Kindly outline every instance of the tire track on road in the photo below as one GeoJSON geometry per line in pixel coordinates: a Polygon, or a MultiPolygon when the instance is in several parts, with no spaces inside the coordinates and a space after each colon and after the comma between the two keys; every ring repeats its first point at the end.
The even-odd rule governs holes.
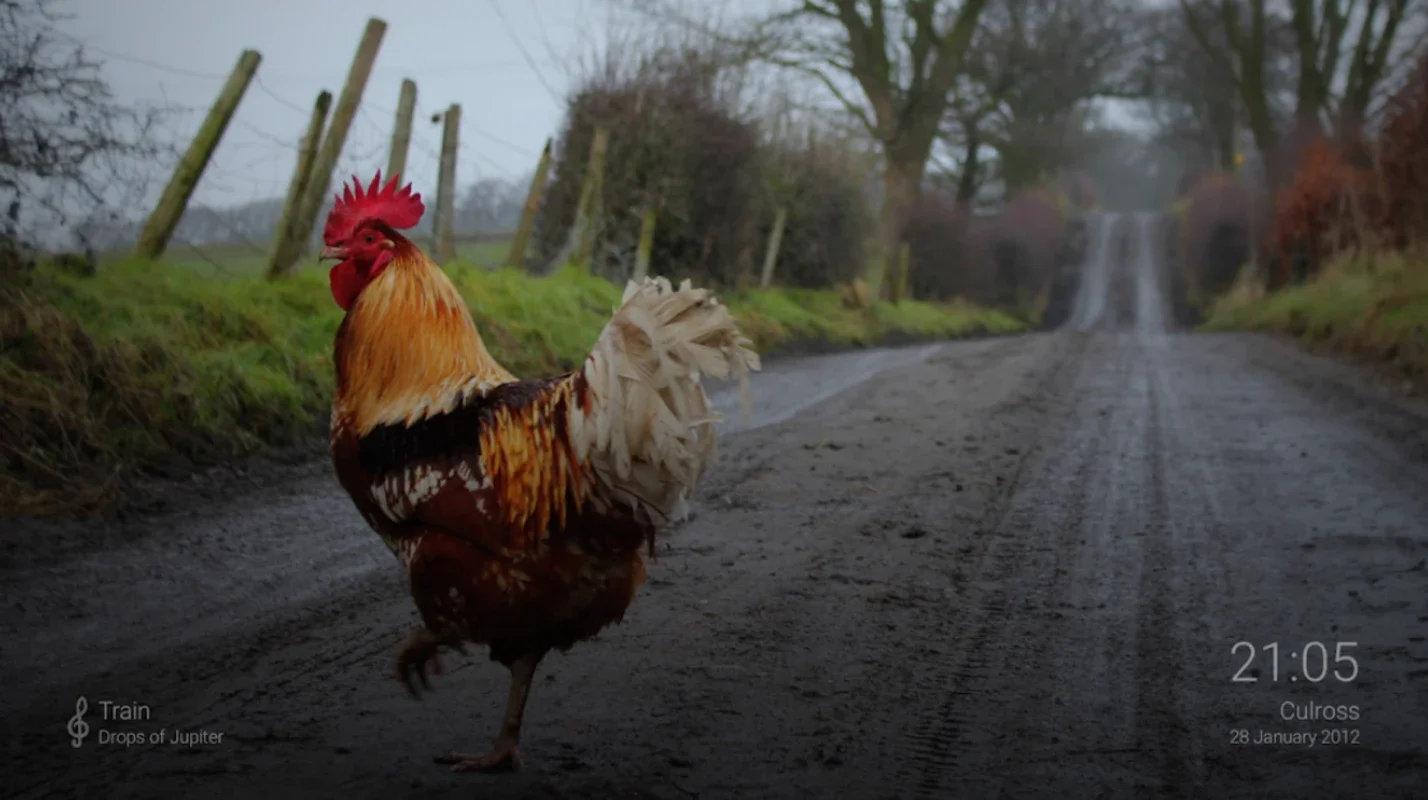
{"type": "Polygon", "coordinates": [[[1183,629],[1173,623],[1183,604],[1164,484],[1165,444],[1157,428],[1165,424],[1153,365],[1143,343],[1130,335],[1096,334],[1083,339],[1090,347],[1071,356],[1063,378],[1045,389],[1064,400],[1041,426],[1042,438],[1031,450],[996,516],[977,572],[981,589],[971,606],[939,621],[925,635],[961,651],[961,657],[933,667],[922,680],[940,689],[909,738],[919,759],[903,772],[913,796],[932,797],[1035,793],[1070,763],[1098,762],[1103,786],[1130,792],[1163,794],[1197,782],[1183,745],[1188,731],[1179,709],[1183,629]]]}
{"type": "MultiPolygon", "coordinates": [[[[987,684],[1007,661],[1024,649],[1001,639],[999,621],[1016,607],[1005,581],[1018,573],[1035,544],[1010,530],[1017,494],[1025,487],[1028,473],[1049,458],[1055,460],[1058,456],[1045,448],[1056,439],[1044,434],[1066,415],[1063,408],[1042,409],[1036,419],[1028,419],[1023,407],[1022,427],[1010,439],[1021,452],[1014,471],[980,521],[969,544],[962,536],[960,546],[943,550],[944,560],[968,566],[963,581],[970,595],[959,599],[957,608],[940,608],[923,617],[919,637],[934,643],[940,652],[960,653],[956,657],[934,660],[917,679],[925,701],[914,725],[906,734],[906,748],[915,757],[904,761],[898,785],[919,797],[941,797],[978,769],[977,759],[988,753],[989,740],[975,735],[984,729],[985,717],[980,712],[987,684]]],[[[1063,397],[1080,376],[1088,337],[1073,337],[1057,343],[1048,355],[1056,363],[1031,390],[1031,396],[1041,399],[1063,397]]],[[[1003,446],[1009,441],[1002,437],[992,440],[1003,446]]]]}
{"type": "Polygon", "coordinates": [[[1155,788],[1162,797],[1196,797],[1203,780],[1200,769],[1193,772],[1187,752],[1194,733],[1186,723],[1178,703],[1184,682],[1185,626],[1177,624],[1186,607],[1175,556],[1177,518],[1172,514],[1168,500],[1165,432],[1173,422],[1165,411],[1164,385],[1156,355],[1148,350],[1142,337],[1133,351],[1141,370],[1139,386],[1144,402],[1144,450],[1141,454],[1146,472],[1144,483],[1149,502],[1141,510],[1147,520],[1155,520],[1143,540],[1145,551],[1140,577],[1135,660],[1135,723],[1138,741],[1144,742],[1147,755],[1159,765],[1160,786],[1155,788]]]}

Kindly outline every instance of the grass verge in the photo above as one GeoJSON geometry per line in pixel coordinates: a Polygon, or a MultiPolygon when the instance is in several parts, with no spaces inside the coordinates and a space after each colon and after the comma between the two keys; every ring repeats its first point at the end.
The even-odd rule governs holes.
{"type": "MultiPolygon", "coordinates": [[[[127,478],[136,474],[182,475],[195,467],[299,442],[320,432],[332,389],[331,345],[341,317],[321,273],[305,272],[277,283],[249,277],[218,281],[180,265],[116,264],[89,278],[46,267],[0,285],[0,510],[0,516],[44,515],[112,507],[124,501],[127,478]]],[[[554,374],[578,366],[620,298],[621,288],[601,279],[568,271],[543,279],[515,271],[456,265],[447,270],[467,299],[492,352],[519,376],[554,374]]],[[[964,305],[937,306],[912,302],[853,311],[833,291],[779,290],[733,293],[725,298],[761,353],[812,343],[852,347],[893,339],[926,339],[1013,332],[1023,326],[1002,313],[964,305]]]]}
{"type": "Polygon", "coordinates": [[[1328,264],[1318,276],[1302,285],[1267,294],[1242,281],[1212,306],[1201,330],[1252,330],[1290,334],[1311,347],[1323,348],[1362,360],[1392,365],[1413,381],[1428,379],[1428,253],[1382,255],[1371,258],[1342,258],[1328,264]]]}

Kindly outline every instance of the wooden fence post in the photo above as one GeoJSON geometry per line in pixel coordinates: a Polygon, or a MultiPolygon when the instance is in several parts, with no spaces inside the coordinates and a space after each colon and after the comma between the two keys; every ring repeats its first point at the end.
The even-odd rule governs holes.
{"type": "Polygon", "coordinates": [[[333,172],[356,114],[387,26],[383,20],[374,17],[369,19],[358,47],[329,125],[313,163],[307,184],[293,219],[288,224],[293,235],[289,247],[275,267],[280,272],[288,271],[307,251],[318,216],[327,200],[333,172]]]}
{"type": "Polygon", "coordinates": [[[285,200],[267,265],[267,274],[270,279],[289,273],[297,261],[285,256],[294,245],[293,234],[290,225],[310,178],[315,154],[320,141],[332,98],[331,92],[325,91],[320,92],[315,102],[309,124],[300,144],[295,168],[285,200]]]}
{"type": "Polygon", "coordinates": [[[595,242],[602,213],[601,201],[603,192],[603,171],[609,136],[608,128],[602,125],[596,127],[592,141],[574,226],[571,233],[574,244],[571,262],[579,269],[587,272],[591,269],[595,242]]]}
{"type": "Polygon", "coordinates": [[[174,171],[163,193],[141,232],[133,252],[136,257],[156,259],[163,253],[194,191],[223,136],[261,61],[261,55],[255,50],[244,50],[240,56],[234,69],[209,112],[174,171]]]}
{"type": "Polygon", "coordinates": [[[767,289],[771,284],[777,259],[780,251],[782,239],[787,219],[787,208],[781,206],[777,209],[773,227],[767,247],[760,280],[760,287],[767,289]]]}
{"type": "Polygon", "coordinates": [[[656,207],[652,204],[645,208],[642,214],[642,225],[632,277],[633,280],[640,281],[647,277],[652,250],[658,215],[656,207]]]}
{"type": "Polygon", "coordinates": [[[509,268],[520,268],[524,262],[525,253],[547,182],[552,158],[552,139],[547,139],[529,188],[518,227],[506,258],[505,266],[509,268]]]}
{"type": "Polygon", "coordinates": [[[413,80],[404,79],[401,86],[390,150],[389,159],[385,176],[388,178],[404,176],[410,142],[418,88],[413,80]]]}
{"type": "Polygon", "coordinates": [[[433,259],[438,263],[445,263],[454,257],[453,227],[455,192],[455,175],[459,141],[459,131],[461,108],[458,104],[452,104],[443,115],[444,123],[433,230],[434,234],[433,259]]]}

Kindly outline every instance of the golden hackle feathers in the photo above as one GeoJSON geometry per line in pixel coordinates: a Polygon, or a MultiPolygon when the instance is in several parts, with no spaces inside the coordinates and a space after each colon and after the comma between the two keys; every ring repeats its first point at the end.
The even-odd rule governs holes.
{"type": "Polygon", "coordinates": [[[708,290],[692,288],[687,280],[676,290],[666,278],[648,278],[628,283],[620,306],[601,334],[583,369],[589,393],[589,413],[572,410],[571,437],[577,454],[588,460],[608,492],[654,522],[666,522],[682,513],[685,497],[715,456],[716,446],[713,425],[718,420],[700,383],[702,376],[739,379],[745,410],[749,404],[748,388],[749,372],[760,368],[759,358],[727,309],[708,290]]]}
{"type": "Polygon", "coordinates": [[[411,423],[431,414],[449,411],[468,396],[516,379],[490,355],[479,335],[463,298],[443,271],[414,246],[404,242],[386,268],[360,295],[337,346],[338,371],[337,404],[351,419],[360,436],[378,424],[411,423]]]}
{"type": "Polygon", "coordinates": [[[570,443],[558,436],[556,415],[573,405],[574,383],[568,379],[553,383],[537,402],[518,407],[499,407],[494,410],[491,424],[481,429],[480,446],[486,475],[500,494],[498,514],[506,526],[524,532],[534,541],[555,522],[563,529],[570,513],[579,513],[585,494],[585,478],[583,466],[570,450],[570,443]]]}

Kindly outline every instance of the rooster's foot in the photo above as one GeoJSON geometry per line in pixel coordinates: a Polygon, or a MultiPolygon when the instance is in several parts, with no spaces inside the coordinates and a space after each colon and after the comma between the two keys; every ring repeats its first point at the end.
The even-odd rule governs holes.
{"type": "MultiPolygon", "coordinates": [[[[442,675],[442,669],[438,655],[443,642],[428,630],[420,630],[412,634],[398,656],[396,668],[396,677],[413,697],[419,697],[420,692],[413,678],[419,680],[421,690],[431,691],[427,672],[429,664],[431,675],[442,675]]],[[[445,643],[459,652],[465,652],[460,643],[445,643]]]]}
{"type": "Polygon", "coordinates": [[[449,765],[453,772],[492,772],[519,771],[523,766],[517,745],[513,743],[506,745],[500,745],[492,753],[481,755],[472,755],[453,752],[434,757],[435,764],[449,765]]]}

